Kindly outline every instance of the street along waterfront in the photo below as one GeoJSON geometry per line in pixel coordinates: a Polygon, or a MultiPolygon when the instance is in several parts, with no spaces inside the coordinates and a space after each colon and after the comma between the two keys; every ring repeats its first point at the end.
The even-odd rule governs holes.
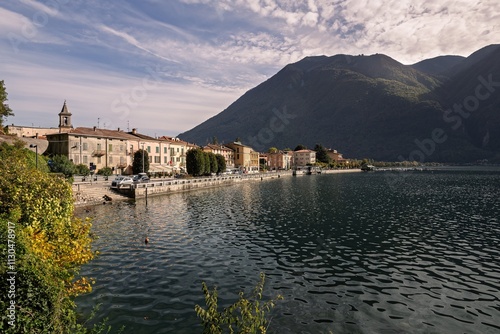
{"type": "Polygon", "coordinates": [[[300,178],[284,178],[150,198],[146,207],[144,200],[94,207],[88,215],[94,216],[94,232],[100,237],[94,245],[102,254],[82,269],[82,274],[97,278],[94,291],[77,299],[80,311],[87,315],[95,304],[102,303],[97,320],[108,316],[114,329],[126,325],[126,332],[149,333],[190,333],[203,331],[194,311],[194,304],[205,305],[200,282],[219,287],[220,306],[235,302],[239,290],[250,291],[258,280],[259,271],[267,274],[265,296],[272,297],[279,293],[285,297],[273,311],[270,331],[278,333],[329,333],[384,332],[443,333],[468,332],[486,333],[500,330],[500,284],[497,278],[500,274],[500,221],[500,169],[459,168],[409,172],[404,174],[383,172],[304,176],[300,178]]]}

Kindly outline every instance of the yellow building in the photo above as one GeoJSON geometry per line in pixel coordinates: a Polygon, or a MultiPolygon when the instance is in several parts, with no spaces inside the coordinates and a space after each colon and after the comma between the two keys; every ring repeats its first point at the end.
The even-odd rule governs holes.
{"type": "Polygon", "coordinates": [[[259,171],[259,153],[255,151],[249,146],[244,145],[240,142],[233,142],[224,145],[230,148],[234,151],[234,166],[244,172],[250,172],[250,173],[259,171]]]}

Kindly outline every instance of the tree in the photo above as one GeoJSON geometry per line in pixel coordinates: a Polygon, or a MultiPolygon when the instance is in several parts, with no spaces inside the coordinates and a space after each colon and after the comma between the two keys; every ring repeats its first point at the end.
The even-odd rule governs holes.
{"type": "Polygon", "coordinates": [[[226,162],[224,156],[220,154],[216,154],[215,156],[217,160],[217,164],[218,168],[217,171],[218,174],[223,173],[226,171],[226,162]]]}
{"type": "Polygon", "coordinates": [[[326,148],[325,148],[320,144],[316,144],[314,150],[315,152],[316,150],[316,161],[319,162],[328,164],[330,163],[331,159],[327,152],[328,152],[326,148]]]}
{"type": "Polygon", "coordinates": [[[271,147],[268,149],[268,153],[277,153],[279,151],[278,148],[274,147],[271,147]]]}
{"type": "Polygon", "coordinates": [[[307,149],[307,147],[301,144],[300,144],[293,150],[296,151],[303,150],[307,149]]]}
{"type": "Polygon", "coordinates": [[[208,152],[207,154],[209,158],[210,162],[210,174],[213,173],[217,173],[218,171],[218,162],[215,154],[211,152],[208,152]]]}
{"type": "Polygon", "coordinates": [[[132,167],[133,173],[134,174],[138,174],[142,172],[147,173],[149,170],[149,156],[147,151],[142,149],[138,149],[134,154],[132,167]]]}
{"type": "Polygon", "coordinates": [[[215,136],[213,136],[212,139],[212,144],[214,145],[218,145],[219,143],[218,142],[218,138],[215,136]]]}
{"type": "Polygon", "coordinates": [[[85,164],[79,164],[75,166],[75,174],[80,175],[86,176],[90,174],[90,170],[88,166],[85,164]]]}
{"type": "Polygon", "coordinates": [[[74,175],[76,171],[76,168],[73,162],[69,160],[67,156],[63,155],[55,155],[51,160],[49,163],[50,168],[51,172],[56,173],[61,173],[65,175],[65,177],[70,177],[74,175]]]}
{"type": "Polygon", "coordinates": [[[7,94],[5,87],[4,82],[2,79],[0,82],[0,126],[2,126],[4,119],[8,117],[9,116],[14,116],[14,114],[10,108],[8,104],[6,104],[8,93],[7,94]]]}
{"type": "Polygon", "coordinates": [[[205,155],[203,151],[201,149],[197,148],[198,149],[193,149],[188,151],[186,154],[186,166],[188,174],[195,176],[200,176],[204,174],[205,174],[205,155]]]}
{"type": "MultiPolygon", "coordinates": [[[[7,148],[2,144],[0,148],[0,162],[5,171],[0,180],[0,253],[6,255],[15,230],[16,271],[15,300],[15,326],[7,325],[7,317],[3,314],[0,324],[3,333],[82,333],[86,332],[77,322],[77,315],[73,297],[91,290],[90,281],[85,278],[77,279],[79,267],[93,258],[95,254],[91,246],[90,221],[77,218],[73,215],[73,201],[71,184],[62,179],[36,169],[31,159],[26,159],[26,149],[13,147],[7,148]]],[[[0,265],[0,290],[6,292],[9,288],[5,274],[7,262],[0,265]]],[[[0,293],[0,305],[6,308],[10,301],[7,293],[0,293]]]]}
{"type": "Polygon", "coordinates": [[[97,173],[99,175],[108,176],[112,175],[112,169],[109,167],[104,167],[100,169],[99,169],[97,173]]]}
{"type": "Polygon", "coordinates": [[[204,175],[210,175],[211,171],[211,166],[210,157],[208,153],[209,152],[206,152],[202,151],[203,156],[204,160],[204,175]]]}

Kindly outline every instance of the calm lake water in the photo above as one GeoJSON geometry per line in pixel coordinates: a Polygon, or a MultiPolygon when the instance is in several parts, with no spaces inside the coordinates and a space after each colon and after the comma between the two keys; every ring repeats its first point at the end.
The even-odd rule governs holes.
{"type": "Polygon", "coordinates": [[[83,268],[82,274],[96,278],[93,293],[77,298],[80,312],[87,316],[95,304],[103,303],[96,319],[107,317],[114,330],[125,324],[125,333],[201,333],[202,328],[194,311],[195,304],[205,305],[200,282],[219,287],[220,304],[227,305],[235,301],[239,291],[250,292],[258,281],[260,272],[266,272],[265,299],[280,294],[285,297],[272,312],[271,333],[466,333],[500,333],[500,169],[484,168],[457,168],[410,172],[378,172],[291,177],[151,198],[146,206],[144,201],[117,203],[95,207],[88,215],[95,217],[93,231],[99,238],[94,245],[102,254],[83,268]],[[149,244],[144,244],[145,235],[149,237],[149,244]]]}

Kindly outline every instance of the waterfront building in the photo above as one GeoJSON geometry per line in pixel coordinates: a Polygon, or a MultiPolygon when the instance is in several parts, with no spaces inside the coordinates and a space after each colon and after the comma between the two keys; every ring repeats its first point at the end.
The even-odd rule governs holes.
{"type": "Polygon", "coordinates": [[[225,158],[226,164],[226,169],[233,169],[235,166],[234,155],[234,151],[230,148],[223,145],[209,144],[203,147],[203,151],[207,152],[211,152],[215,154],[219,154],[223,156],[225,158]]]}
{"type": "Polygon", "coordinates": [[[244,172],[259,172],[259,153],[254,150],[249,146],[245,145],[238,141],[228,143],[224,145],[228,147],[234,151],[234,166],[244,172]]]}
{"type": "Polygon", "coordinates": [[[46,153],[54,155],[63,155],[67,156],[69,160],[76,164],[84,164],[96,171],[104,167],[109,167],[117,173],[131,174],[131,168],[132,156],[127,150],[129,141],[135,138],[122,131],[118,130],[99,129],[96,127],[91,128],[81,127],[66,129],[66,132],[46,135],[49,145],[46,153]]]}
{"type": "Polygon", "coordinates": [[[331,159],[332,161],[339,162],[345,162],[346,160],[347,159],[343,158],[343,155],[336,150],[332,149],[328,149],[330,150],[327,150],[327,154],[331,159]]]}
{"type": "Polygon", "coordinates": [[[293,152],[291,151],[280,151],[282,150],[270,153],[267,153],[267,164],[270,170],[287,170],[291,168],[292,164],[292,160],[293,152]]]}
{"type": "Polygon", "coordinates": [[[304,150],[293,151],[293,165],[297,167],[305,166],[314,164],[316,161],[316,152],[312,150],[304,149],[304,150]]]}
{"type": "Polygon", "coordinates": [[[163,136],[158,139],[169,144],[168,158],[163,161],[174,173],[184,172],[186,167],[186,154],[188,150],[196,147],[196,145],[191,144],[180,139],[176,137],[163,136]]]}

